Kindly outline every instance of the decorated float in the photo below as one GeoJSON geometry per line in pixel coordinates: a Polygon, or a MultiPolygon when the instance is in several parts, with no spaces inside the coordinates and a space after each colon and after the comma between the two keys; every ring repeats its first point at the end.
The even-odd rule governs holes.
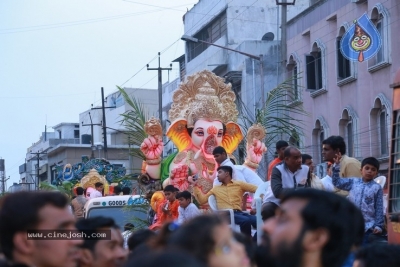
{"type": "MultiPolygon", "coordinates": [[[[230,157],[234,158],[233,154],[242,140],[246,137],[246,156],[243,165],[255,172],[266,150],[263,140],[266,134],[264,128],[259,124],[254,124],[244,134],[238,123],[238,111],[235,102],[236,98],[230,83],[226,84],[222,78],[207,70],[203,70],[187,78],[173,94],[173,101],[169,114],[170,125],[164,134],[174,143],[178,151],[163,158],[164,145],[162,139],[164,131],[159,120],[155,118],[151,118],[144,123],[145,139],[141,142],[140,149],[144,157],[142,173],[139,177],[139,181],[146,191],[157,191],[168,185],[173,185],[181,191],[186,190],[192,191],[192,187],[189,181],[194,175],[197,179],[197,185],[206,194],[212,187],[216,174],[217,164],[214,159],[212,152],[216,146],[223,146],[230,157]]],[[[104,183],[104,195],[112,194],[113,185],[127,186],[131,188],[133,177],[126,177],[126,168],[114,166],[104,159],[90,159],[86,156],[82,156],[82,162],[73,165],[57,166],[57,176],[53,183],[55,185],[60,185],[65,182],[72,183],[74,187],[81,186],[88,191],[92,191],[95,183],[99,181],[104,183]]]]}
{"type": "Polygon", "coordinates": [[[148,186],[159,190],[167,185],[173,185],[181,191],[186,190],[192,191],[190,180],[194,175],[197,179],[197,185],[205,194],[212,188],[216,173],[217,166],[212,153],[215,146],[223,146],[230,157],[246,135],[246,158],[243,165],[255,172],[266,150],[263,140],[265,136],[265,129],[259,124],[253,125],[244,135],[238,123],[238,112],[235,102],[236,97],[231,88],[231,84],[226,84],[222,78],[209,71],[205,70],[188,77],[186,82],[182,83],[174,93],[172,106],[169,112],[169,119],[172,123],[166,131],[166,136],[177,146],[178,152],[162,158],[164,145],[162,140],[163,130],[158,119],[152,118],[145,123],[145,130],[147,135],[140,147],[145,157],[140,181],[148,186]]]}
{"type": "Polygon", "coordinates": [[[56,166],[56,176],[52,183],[55,186],[61,186],[66,185],[72,188],[75,194],[77,187],[83,187],[86,191],[87,196],[95,189],[95,182],[101,182],[104,186],[104,195],[112,195],[114,186],[119,185],[122,187],[126,186],[132,189],[132,183],[133,177],[126,176],[126,167],[116,166],[104,159],[91,159],[87,156],[82,156],[82,161],[73,165],[69,163],[64,165],[56,166]]]}

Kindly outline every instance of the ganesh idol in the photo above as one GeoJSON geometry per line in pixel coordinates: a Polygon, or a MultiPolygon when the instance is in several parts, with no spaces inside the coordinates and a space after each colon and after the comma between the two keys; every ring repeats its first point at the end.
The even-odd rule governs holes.
{"type": "MultiPolygon", "coordinates": [[[[223,79],[209,71],[205,70],[188,77],[173,94],[173,102],[169,114],[171,124],[166,133],[167,137],[176,145],[178,152],[163,159],[161,158],[163,147],[161,126],[158,120],[153,118],[146,123],[145,129],[148,136],[141,145],[141,149],[146,158],[144,170],[151,179],[159,179],[164,187],[170,184],[181,190],[191,190],[189,179],[197,179],[197,185],[205,193],[211,189],[216,175],[217,164],[212,153],[216,146],[224,147],[228,155],[232,154],[244,137],[242,132],[237,122],[238,113],[235,102],[236,97],[231,88],[231,84],[225,84],[223,79]]],[[[253,170],[257,168],[262,156],[266,150],[265,146],[261,141],[264,129],[259,126],[249,130],[247,141],[247,157],[244,165],[253,170]]]]}

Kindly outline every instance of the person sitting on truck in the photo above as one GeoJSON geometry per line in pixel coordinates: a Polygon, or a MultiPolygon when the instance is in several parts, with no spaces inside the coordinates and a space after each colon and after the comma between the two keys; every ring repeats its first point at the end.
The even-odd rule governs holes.
{"type": "Polygon", "coordinates": [[[181,224],[201,214],[199,210],[196,205],[191,202],[192,194],[188,191],[182,191],[184,192],[179,192],[176,196],[179,202],[179,206],[178,210],[179,214],[178,219],[178,224],[181,224]]]}
{"type": "Polygon", "coordinates": [[[116,186],[115,185],[114,190],[113,196],[119,196],[121,194],[122,190],[120,186],[116,186]]]}
{"type": "Polygon", "coordinates": [[[150,203],[150,207],[148,213],[148,220],[149,224],[152,224],[156,222],[157,221],[157,217],[156,215],[158,208],[158,207],[165,199],[164,192],[162,191],[155,191],[154,189],[150,189],[150,190],[146,192],[145,197],[150,203]]]}
{"type": "Polygon", "coordinates": [[[177,219],[179,214],[178,212],[179,202],[176,198],[176,192],[179,190],[172,185],[167,185],[164,189],[165,200],[158,206],[157,213],[157,221],[148,228],[151,230],[157,230],[161,228],[165,223],[173,221],[177,219]]]}
{"type": "Polygon", "coordinates": [[[122,190],[123,195],[130,195],[131,190],[130,189],[129,187],[123,187],[122,190]]]}
{"type": "Polygon", "coordinates": [[[342,190],[348,191],[349,193],[348,199],[354,203],[361,211],[364,217],[365,223],[365,231],[363,245],[367,245],[370,234],[378,235],[382,234],[384,227],[383,196],[382,187],[377,183],[374,180],[379,170],[380,164],[376,158],[372,157],[363,158],[361,165],[361,170],[362,178],[352,177],[340,178],[340,171],[342,155],[339,151],[336,155],[333,170],[332,182],[335,187],[342,190]]]}
{"type": "Polygon", "coordinates": [[[96,182],[95,185],[95,189],[97,190],[92,191],[90,194],[90,199],[96,198],[98,197],[102,197],[103,195],[102,196],[102,192],[104,188],[104,187],[103,183],[99,182],[96,182]]]}
{"type": "Polygon", "coordinates": [[[84,196],[84,189],[81,187],[77,187],[76,191],[77,193],[77,197],[72,200],[71,203],[72,209],[74,214],[76,218],[83,218],[84,216],[83,208],[87,201],[87,200],[84,196]]]}

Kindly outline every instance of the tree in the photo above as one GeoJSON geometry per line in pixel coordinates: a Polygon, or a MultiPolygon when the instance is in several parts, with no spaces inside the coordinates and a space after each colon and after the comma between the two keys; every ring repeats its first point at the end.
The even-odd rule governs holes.
{"type": "Polygon", "coordinates": [[[66,195],[70,199],[72,199],[73,195],[73,191],[74,184],[68,181],[64,181],[60,184],[62,185],[55,186],[57,185],[53,185],[47,182],[41,182],[39,186],[40,191],[41,190],[48,191],[58,191],[66,195]]]}

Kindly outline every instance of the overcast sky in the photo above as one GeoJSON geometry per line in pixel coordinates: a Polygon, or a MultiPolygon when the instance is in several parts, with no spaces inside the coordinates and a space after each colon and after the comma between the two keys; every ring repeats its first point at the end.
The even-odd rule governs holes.
{"type": "MultiPolygon", "coordinates": [[[[37,141],[47,125],[48,129],[62,122],[79,122],[79,113],[89,109],[92,104],[100,104],[101,93],[100,88],[104,86],[105,96],[116,90],[116,85],[140,88],[157,88],[157,71],[147,71],[145,66],[158,67],[157,53],[161,52],[161,67],[169,67],[170,62],[184,53],[184,42],[179,39],[184,34],[182,17],[198,0],[141,0],[135,1],[107,0],[0,0],[0,118],[1,123],[0,142],[0,157],[5,159],[6,176],[11,178],[7,183],[7,187],[20,180],[18,167],[24,163],[27,148],[37,141]]],[[[174,63],[170,76],[170,81],[178,77],[178,64],[174,63]]],[[[163,82],[168,79],[167,71],[163,73],[163,82]]]]}

